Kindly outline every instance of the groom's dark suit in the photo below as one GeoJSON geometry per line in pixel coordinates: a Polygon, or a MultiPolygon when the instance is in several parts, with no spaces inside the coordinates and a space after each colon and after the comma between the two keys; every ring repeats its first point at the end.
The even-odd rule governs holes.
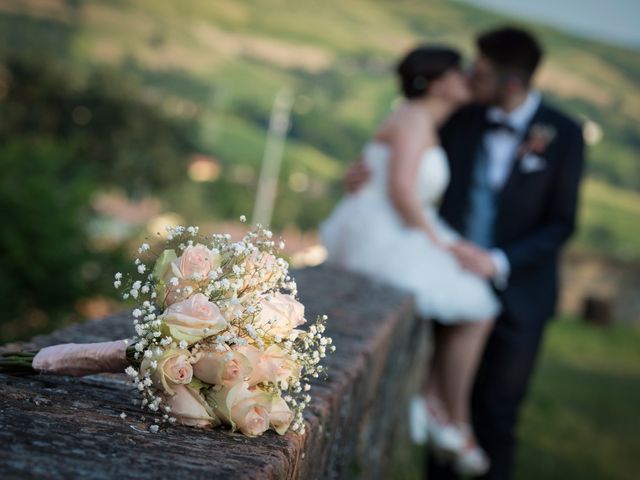
{"type": "MultiPolygon", "coordinates": [[[[492,468],[488,478],[510,479],[515,440],[514,434],[518,413],[535,361],[545,323],[554,313],[558,287],[557,269],[560,250],[574,230],[579,183],[583,167],[583,142],[581,128],[566,116],[542,102],[527,127],[544,125],[555,130],[555,137],[538,157],[537,168],[526,168],[520,155],[515,159],[506,183],[497,195],[495,219],[493,226],[493,247],[500,249],[506,254],[510,267],[507,288],[498,292],[504,309],[487,344],[474,388],[473,407],[474,426],[480,442],[491,458],[492,468]]],[[[474,106],[461,109],[441,131],[441,141],[448,155],[451,169],[451,181],[441,206],[441,215],[451,226],[464,235],[469,212],[475,160],[487,129],[486,108],[474,106]]],[[[428,479],[436,480],[439,474],[434,470],[428,479]]]]}

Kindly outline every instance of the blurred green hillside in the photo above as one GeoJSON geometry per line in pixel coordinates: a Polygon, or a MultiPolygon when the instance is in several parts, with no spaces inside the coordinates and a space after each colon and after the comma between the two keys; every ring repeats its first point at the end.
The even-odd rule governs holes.
{"type": "MultiPolygon", "coordinates": [[[[165,116],[195,123],[195,146],[184,150],[184,172],[191,152],[205,154],[222,168],[215,182],[195,184],[183,174],[169,188],[156,192],[145,183],[143,169],[117,170],[128,185],[140,185],[133,195],[155,194],[163,199],[165,207],[192,221],[227,218],[251,212],[271,104],[278,89],[289,88],[295,95],[292,125],[286,149],[274,223],[276,229],[291,224],[310,230],[328,213],[339,195],[338,181],[344,166],[355,158],[363,141],[390,107],[396,95],[392,67],[397,57],[418,41],[451,42],[472,56],[473,33],[509,20],[453,1],[379,1],[195,0],[140,0],[130,1],[33,0],[21,2],[4,2],[0,7],[0,59],[20,57],[34,64],[53,64],[67,75],[69,84],[82,88],[98,70],[122,81],[129,95],[155,107],[165,116]]],[[[590,137],[595,143],[589,153],[589,175],[593,180],[585,191],[583,227],[578,244],[627,258],[640,256],[640,236],[634,226],[640,197],[640,164],[637,160],[640,140],[640,53],[575,37],[537,25],[528,25],[540,35],[550,55],[538,80],[547,97],[589,124],[590,137]]],[[[155,169],[172,171],[162,163],[171,161],[158,154],[155,169]]]]}

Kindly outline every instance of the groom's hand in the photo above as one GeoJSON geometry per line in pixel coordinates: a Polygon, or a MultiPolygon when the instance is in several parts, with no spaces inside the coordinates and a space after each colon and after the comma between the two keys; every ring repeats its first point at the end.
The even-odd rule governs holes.
{"type": "Polygon", "coordinates": [[[348,168],[343,178],[344,189],[349,193],[354,193],[360,190],[370,179],[371,173],[367,166],[365,164],[362,157],[359,157],[357,161],[348,168]]]}
{"type": "Polygon", "coordinates": [[[456,257],[461,266],[465,269],[470,271],[483,278],[492,279],[496,276],[497,272],[496,266],[490,252],[470,242],[461,240],[450,246],[450,250],[456,257]]]}

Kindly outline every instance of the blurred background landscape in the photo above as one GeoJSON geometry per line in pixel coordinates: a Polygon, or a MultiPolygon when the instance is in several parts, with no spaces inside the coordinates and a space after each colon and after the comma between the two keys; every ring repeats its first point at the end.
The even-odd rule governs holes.
{"type": "MultiPolygon", "coordinates": [[[[171,223],[198,224],[205,230],[238,231],[237,217],[252,214],[272,105],[279,92],[289,92],[293,101],[272,225],[288,242],[292,262],[300,267],[323,260],[314,231],[341,195],[340,176],[397,97],[393,66],[399,56],[418,42],[448,42],[473,55],[473,33],[507,22],[523,24],[539,35],[549,55],[536,82],[546,97],[582,121],[588,149],[588,171],[583,190],[579,230],[565,261],[562,320],[554,324],[522,428],[525,437],[518,478],[634,478],[640,464],[632,453],[639,450],[640,350],[640,161],[640,39],[618,19],[632,16],[633,2],[619,1],[620,15],[601,22],[619,26],[608,44],[606,28],[590,39],[568,31],[585,32],[579,23],[572,31],[522,19],[545,19],[539,13],[513,9],[508,2],[405,1],[147,0],[0,0],[0,207],[3,223],[0,239],[0,292],[8,301],[0,320],[1,341],[24,339],[76,320],[99,317],[124,308],[112,290],[112,273],[125,270],[138,244],[171,223]],[[584,314],[611,325],[606,331],[577,321],[584,314]]],[[[411,458],[402,476],[418,479],[411,458]]],[[[554,2],[535,2],[549,11],[554,2]]]]}

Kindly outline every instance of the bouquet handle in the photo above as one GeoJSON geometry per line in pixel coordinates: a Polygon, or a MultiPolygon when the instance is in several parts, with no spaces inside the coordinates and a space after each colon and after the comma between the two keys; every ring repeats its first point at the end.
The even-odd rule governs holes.
{"type": "Polygon", "coordinates": [[[12,352],[3,354],[0,360],[0,372],[19,374],[26,374],[39,372],[73,376],[81,376],[102,373],[121,373],[129,364],[127,346],[124,340],[106,342],[82,344],[69,343],[46,347],[36,352],[12,352]]]}

